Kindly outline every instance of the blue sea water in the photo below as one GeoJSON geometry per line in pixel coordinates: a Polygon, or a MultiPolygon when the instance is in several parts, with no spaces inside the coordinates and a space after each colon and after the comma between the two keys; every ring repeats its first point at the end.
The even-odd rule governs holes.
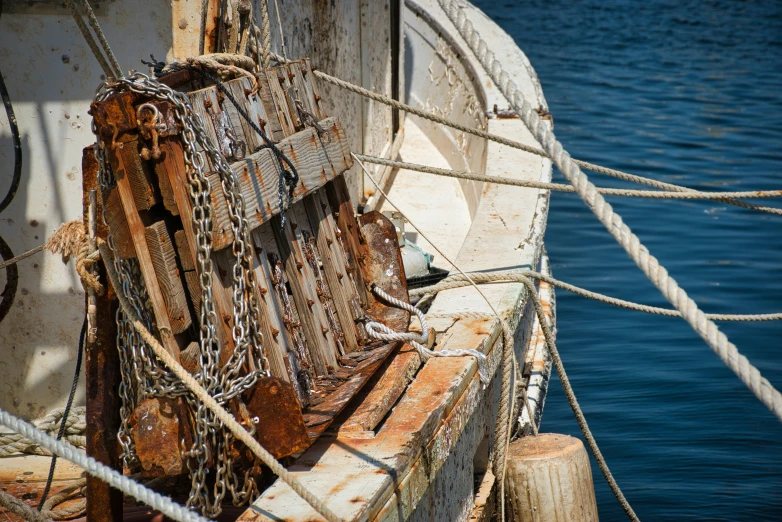
{"type": "MultiPolygon", "coordinates": [[[[574,157],[649,177],[705,190],[782,189],[782,2],[726,1],[529,0],[521,2],[477,1],[477,5],[506,30],[529,57],[539,76],[554,119],[556,134],[574,157]]],[[[558,346],[588,422],[620,486],[642,520],[782,520],[782,424],[765,408],[682,320],[646,315],[607,306],[558,291],[558,346]]],[[[610,202],[649,249],[707,313],[754,313],[782,311],[782,218],[710,202],[656,201],[613,197],[610,202]]],[[[601,293],[661,307],[668,304],[576,195],[554,193],[545,241],[556,277],[601,293]]],[[[777,388],[782,388],[782,322],[768,323],[720,323],[720,328],[777,388]]],[[[557,380],[552,380],[542,424],[543,431],[580,434],[557,380]]],[[[593,468],[601,520],[622,520],[624,516],[597,469],[593,468]]],[[[590,178],[601,186],[630,186],[593,173],[590,178]]]]}

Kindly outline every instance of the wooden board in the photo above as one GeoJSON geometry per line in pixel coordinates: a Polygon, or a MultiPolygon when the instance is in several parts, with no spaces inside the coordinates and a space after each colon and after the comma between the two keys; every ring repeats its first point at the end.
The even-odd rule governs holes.
{"type": "Polygon", "coordinates": [[[186,330],[192,323],[191,317],[186,298],[186,294],[180,278],[180,271],[177,265],[177,257],[170,237],[164,222],[160,221],[146,227],[145,236],[154,269],[163,299],[173,333],[177,334],[186,330]]]}
{"type": "MultiPolygon", "coordinates": [[[[279,150],[290,159],[300,176],[299,182],[294,192],[293,202],[299,201],[307,194],[317,189],[352,166],[349,148],[343,129],[335,118],[328,118],[320,122],[322,128],[328,132],[320,138],[314,128],[308,128],[278,143],[279,150]]],[[[271,150],[263,149],[240,162],[235,163],[231,166],[238,179],[240,191],[245,202],[245,213],[250,231],[255,229],[281,211],[279,195],[279,170],[277,162],[271,150]]],[[[220,186],[215,175],[215,181],[212,185],[213,203],[215,201],[214,228],[219,234],[213,238],[213,249],[219,250],[228,246],[232,240],[231,224],[227,206],[220,186]]]]}
{"type": "Polygon", "coordinates": [[[158,281],[153,266],[145,235],[145,228],[135,204],[135,199],[128,172],[133,172],[133,167],[128,168],[124,162],[124,155],[118,155],[110,152],[109,157],[112,164],[117,166],[113,169],[121,204],[125,213],[141,271],[153,311],[157,327],[163,347],[178,361],[179,357],[179,349],[173,337],[173,332],[158,281]]]}

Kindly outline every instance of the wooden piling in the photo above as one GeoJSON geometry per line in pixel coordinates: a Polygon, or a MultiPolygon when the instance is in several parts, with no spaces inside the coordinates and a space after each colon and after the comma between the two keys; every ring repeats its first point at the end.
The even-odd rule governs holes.
{"type": "Polygon", "coordinates": [[[577,522],[599,520],[588,455],[581,439],[559,434],[541,434],[534,437],[528,436],[515,441],[509,445],[505,483],[506,517],[515,522],[558,522],[562,521],[577,522]]]}

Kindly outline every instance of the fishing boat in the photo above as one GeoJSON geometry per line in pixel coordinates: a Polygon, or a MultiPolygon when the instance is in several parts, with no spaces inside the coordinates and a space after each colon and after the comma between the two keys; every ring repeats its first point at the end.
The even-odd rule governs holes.
{"type": "MultiPolygon", "coordinates": [[[[3,260],[38,247],[64,223],[78,218],[88,252],[79,255],[80,270],[45,252],[7,266],[2,274],[0,408],[43,429],[85,449],[87,454],[208,516],[248,520],[316,520],[319,510],[236,441],[207,438],[225,427],[201,412],[189,393],[133,331],[128,310],[119,314],[106,274],[99,264],[118,266],[121,294],[141,280],[136,310],[162,347],[205,386],[209,383],[203,330],[234,352],[215,352],[241,390],[221,402],[303,487],[343,520],[488,520],[495,513],[496,457],[507,443],[496,435],[521,437],[538,429],[552,363],[528,287],[518,281],[459,287],[428,294],[413,291],[456,274],[528,269],[550,273],[543,246],[550,192],[417,172],[382,160],[396,160],[474,174],[534,182],[551,182],[552,161],[413,114],[394,101],[460,125],[535,147],[536,141],[436,0],[250,2],[245,0],[116,1],[99,3],[13,0],[4,2],[0,25],[0,71],[16,123],[0,121],[0,163],[16,174],[4,176],[0,234],[3,260]],[[72,405],[68,402],[86,310],[85,365],[72,405]],[[193,192],[192,156],[200,154],[211,192],[193,192]],[[261,310],[255,321],[231,313],[244,298],[261,310]],[[111,47],[120,70],[103,47],[103,70],[84,38],[111,47]],[[111,234],[111,258],[97,263],[97,240],[111,234]],[[213,228],[192,209],[210,200],[213,228]],[[243,238],[254,259],[244,270],[237,246],[243,238]],[[252,360],[253,335],[269,350],[252,360]],[[85,269],[102,285],[82,289],[85,269]],[[425,311],[425,324],[417,321],[407,302],[425,311]],[[233,293],[239,279],[262,290],[246,289],[233,293]],[[235,333],[241,323],[252,333],[235,333]],[[71,421],[61,423],[66,405],[71,421]]],[[[40,446],[4,433],[0,471],[0,489],[35,506],[48,493],[47,516],[111,521],[157,514],[94,478],[82,479],[82,468],[61,460],[47,482],[51,458],[40,446]]],[[[462,8],[491,49],[502,49],[507,72],[548,125],[552,125],[540,84],[528,59],[504,31],[467,2],[462,8]]],[[[543,281],[535,288],[551,329],[555,324],[554,290],[543,281]]]]}

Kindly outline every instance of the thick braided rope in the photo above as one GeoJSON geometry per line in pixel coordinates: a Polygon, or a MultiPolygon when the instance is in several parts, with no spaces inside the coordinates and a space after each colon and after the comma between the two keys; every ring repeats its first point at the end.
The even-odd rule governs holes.
{"type": "Polygon", "coordinates": [[[593,436],[578,402],[567,375],[562,361],[557,349],[553,334],[547,320],[544,308],[535,289],[534,283],[528,277],[521,280],[528,290],[534,305],[540,326],[544,334],[545,340],[558,374],[564,391],[584,437],[607,483],[628,517],[635,522],[640,521],[625,497],[613,476],[593,436]]]}
{"type": "MultiPolygon", "coordinates": [[[[403,103],[378,93],[371,91],[318,70],[314,71],[317,77],[327,82],[354,93],[433,122],[507,146],[543,157],[550,157],[547,152],[536,147],[526,145],[494,134],[457,123],[403,103]]],[[[592,164],[581,160],[571,160],[576,164],[587,169],[624,180],[631,181],[666,190],[670,192],[694,192],[690,188],[662,182],[655,180],[592,164]]],[[[760,206],[723,196],[714,199],[723,203],[776,215],[782,215],[782,209],[778,208],[760,206]]],[[[282,61],[282,57],[272,55],[275,60],[282,61]]],[[[756,197],[749,195],[745,197],[756,197]]]]}
{"type": "MultiPolygon", "coordinates": [[[[216,418],[226,426],[236,438],[242,442],[275,474],[320,514],[330,522],[339,522],[340,520],[327,506],[310,492],[265,449],[258,443],[252,435],[238,423],[232,415],[228,412],[199,384],[197,380],[174,359],[145,327],[122,292],[117,292],[121,308],[133,327],[146,343],[151,347],[155,354],[195,396],[201,402],[214,414],[216,418]]],[[[115,289],[121,287],[112,262],[112,255],[107,245],[101,241],[99,248],[110,282],[115,289]]]]}
{"type": "MultiPolygon", "coordinates": [[[[21,453],[45,456],[51,456],[51,452],[40,446],[18,433],[1,433],[0,438],[0,457],[5,457],[21,453]]],[[[64,437],[72,446],[82,448],[86,446],[86,422],[85,417],[86,407],[77,407],[71,411],[66,422],[64,437]]],[[[65,408],[58,408],[49,412],[41,419],[34,423],[37,429],[49,434],[54,434],[58,432],[63,414],[65,408]]]]}
{"type": "MultiPolygon", "coordinates": [[[[673,317],[681,317],[680,311],[645,305],[607,296],[599,293],[590,291],[559,280],[545,274],[529,270],[500,270],[495,272],[470,273],[471,279],[478,283],[494,283],[523,282],[523,278],[528,277],[541,280],[578,295],[614,306],[652,314],[673,317]]],[[[410,297],[431,295],[444,290],[470,286],[469,282],[460,274],[452,274],[437,284],[409,290],[410,297]]],[[[773,321],[782,320],[782,313],[770,313],[766,314],[705,314],[710,319],[716,321],[751,322],[773,321]]]]}
{"type": "Polygon", "coordinates": [[[598,192],[547,126],[542,123],[537,113],[526,100],[489,49],[457,3],[452,0],[437,0],[483,66],[527,126],[548,153],[554,163],[575,188],[579,195],[634,261],[683,317],[751,391],[782,421],[782,396],[739,351],[686,293],[641,243],[639,239],[598,192]]]}
{"type": "MultiPolygon", "coordinates": [[[[431,174],[460,179],[528,188],[533,188],[573,193],[577,190],[571,185],[556,183],[541,182],[532,180],[521,180],[497,176],[490,176],[434,167],[361,154],[355,155],[368,163],[372,163],[431,174]]],[[[604,195],[659,199],[713,200],[722,202],[726,197],[737,198],[773,198],[782,197],[782,190],[755,191],[715,192],[693,191],[659,191],[607,188],[597,188],[597,192],[604,195]]]]}
{"type": "Polygon", "coordinates": [[[264,69],[268,69],[271,61],[270,51],[271,43],[271,38],[270,19],[268,9],[268,0],[262,0],[261,3],[261,41],[263,57],[263,65],[264,69]]]}
{"type": "Polygon", "coordinates": [[[89,473],[124,493],[157,510],[169,517],[180,522],[208,522],[205,518],[173,502],[169,499],[124,476],[118,472],[98,462],[81,451],[39,430],[34,426],[0,409],[0,424],[4,425],[57,455],[79,466],[89,473]]]}
{"type": "Polygon", "coordinates": [[[34,509],[23,501],[15,497],[3,490],[0,490],[0,506],[14,514],[29,522],[49,522],[52,520],[43,514],[34,509]]]}
{"type": "Polygon", "coordinates": [[[423,312],[417,308],[388,294],[377,286],[373,285],[372,292],[393,306],[413,314],[418,318],[421,325],[422,332],[418,334],[413,332],[397,332],[379,322],[370,321],[366,323],[365,328],[369,336],[380,340],[405,342],[413,346],[424,361],[434,357],[457,357],[472,356],[477,359],[479,376],[484,385],[488,384],[489,380],[486,357],[482,352],[472,349],[444,350],[432,350],[423,345],[428,339],[430,331],[423,312]]]}

